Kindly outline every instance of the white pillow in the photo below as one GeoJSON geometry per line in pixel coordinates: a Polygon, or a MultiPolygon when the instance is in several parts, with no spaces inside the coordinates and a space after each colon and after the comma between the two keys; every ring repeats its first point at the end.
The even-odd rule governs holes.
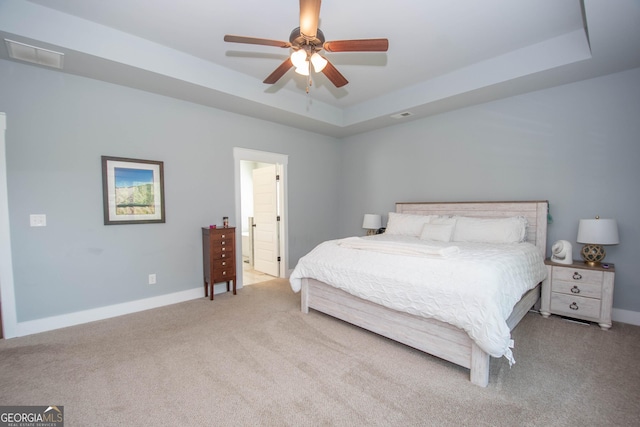
{"type": "Polygon", "coordinates": [[[510,243],[514,243],[523,242],[526,237],[527,219],[523,217],[497,218],[488,219],[483,218],[461,217],[456,217],[456,225],[453,234],[452,240],[460,242],[510,243]]]}
{"type": "Polygon", "coordinates": [[[457,220],[456,217],[444,216],[435,216],[435,217],[431,219],[430,223],[432,224],[451,225],[455,226],[457,220]]]}
{"type": "Polygon", "coordinates": [[[429,222],[432,217],[431,215],[422,215],[404,214],[392,212],[389,212],[388,220],[385,232],[385,234],[396,235],[404,235],[418,237],[420,236],[424,225],[429,222]]]}
{"type": "Polygon", "coordinates": [[[436,224],[427,223],[423,227],[420,237],[421,240],[437,241],[442,242],[450,242],[454,229],[455,223],[445,224],[436,224]]]}

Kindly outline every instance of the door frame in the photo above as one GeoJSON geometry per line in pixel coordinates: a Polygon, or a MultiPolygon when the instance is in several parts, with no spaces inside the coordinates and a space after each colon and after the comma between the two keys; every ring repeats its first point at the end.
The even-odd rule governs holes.
{"type": "MultiPolygon", "coordinates": [[[[281,213],[279,250],[281,259],[279,270],[279,277],[284,278],[288,278],[288,259],[289,261],[288,243],[288,155],[238,147],[234,147],[233,151],[234,159],[234,177],[235,199],[235,221],[237,225],[236,232],[237,234],[236,239],[239,243],[240,249],[236,251],[236,266],[242,266],[242,259],[241,194],[242,189],[241,184],[241,161],[249,161],[276,164],[277,170],[281,171],[280,182],[281,187],[280,210],[281,213]]],[[[237,274],[238,287],[242,287],[242,274],[237,274]]]]}
{"type": "Polygon", "coordinates": [[[6,143],[5,139],[6,121],[6,117],[5,113],[0,112],[0,236],[3,236],[0,240],[0,283],[1,325],[4,338],[12,338],[16,336],[17,320],[14,281],[12,262],[8,196],[8,189],[6,159],[6,143]]]}

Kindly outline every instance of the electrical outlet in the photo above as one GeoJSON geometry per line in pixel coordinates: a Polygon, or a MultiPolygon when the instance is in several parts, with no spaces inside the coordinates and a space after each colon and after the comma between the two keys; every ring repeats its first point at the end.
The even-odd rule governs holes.
{"type": "Polygon", "coordinates": [[[152,285],[155,284],[156,284],[156,274],[149,274],[148,279],[148,284],[152,285]]]}
{"type": "Polygon", "coordinates": [[[46,225],[46,215],[44,214],[31,214],[30,217],[30,226],[33,227],[45,227],[46,225]]]}

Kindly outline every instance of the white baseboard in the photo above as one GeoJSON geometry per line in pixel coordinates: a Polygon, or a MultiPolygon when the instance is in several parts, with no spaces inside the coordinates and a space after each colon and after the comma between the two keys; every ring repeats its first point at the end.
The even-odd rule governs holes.
{"type": "Polygon", "coordinates": [[[612,320],[614,321],[640,326],[640,312],[618,309],[613,308],[612,313],[612,320]]]}
{"type": "MultiPolygon", "coordinates": [[[[93,309],[35,320],[17,323],[14,336],[6,336],[5,338],[19,337],[48,331],[114,317],[183,302],[203,297],[202,287],[165,295],[93,309]]],[[[612,320],[618,322],[640,326],[640,312],[618,309],[613,308],[612,313],[612,320]]]]}
{"type": "Polygon", "coordinates": [[[201,286],[197,288],[165,295],[98,308],[40,319],[22,322],[18,322],[15,329],[16,334],[12,337],[8,336],[6,338],[18,337],[33,334],[110,318],[187,301],[203,297],[203,290],[201,286]]]}

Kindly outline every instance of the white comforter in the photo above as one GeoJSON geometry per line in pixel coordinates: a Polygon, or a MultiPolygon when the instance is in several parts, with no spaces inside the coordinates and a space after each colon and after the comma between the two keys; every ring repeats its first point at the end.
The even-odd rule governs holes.
{"type": "Polygon", "coordinates": [[[351,238],[324,242],[300,259],[290,278],[291,287],[296,292],[301,290],[301,278],[313,278],[334,286],[356,296],[393,309],[446,322],[464,330],[486,352],[494,357],[506,356],[510,363],[515,363],[510,347],[514,345],[506,321],[515,305],[522,295],[546,277],[546,271],[540,251],[531,243],[505,244],[467,243],[440,243],[423,241],[417,238],[383,235],[362,238],[351,238]]]}

